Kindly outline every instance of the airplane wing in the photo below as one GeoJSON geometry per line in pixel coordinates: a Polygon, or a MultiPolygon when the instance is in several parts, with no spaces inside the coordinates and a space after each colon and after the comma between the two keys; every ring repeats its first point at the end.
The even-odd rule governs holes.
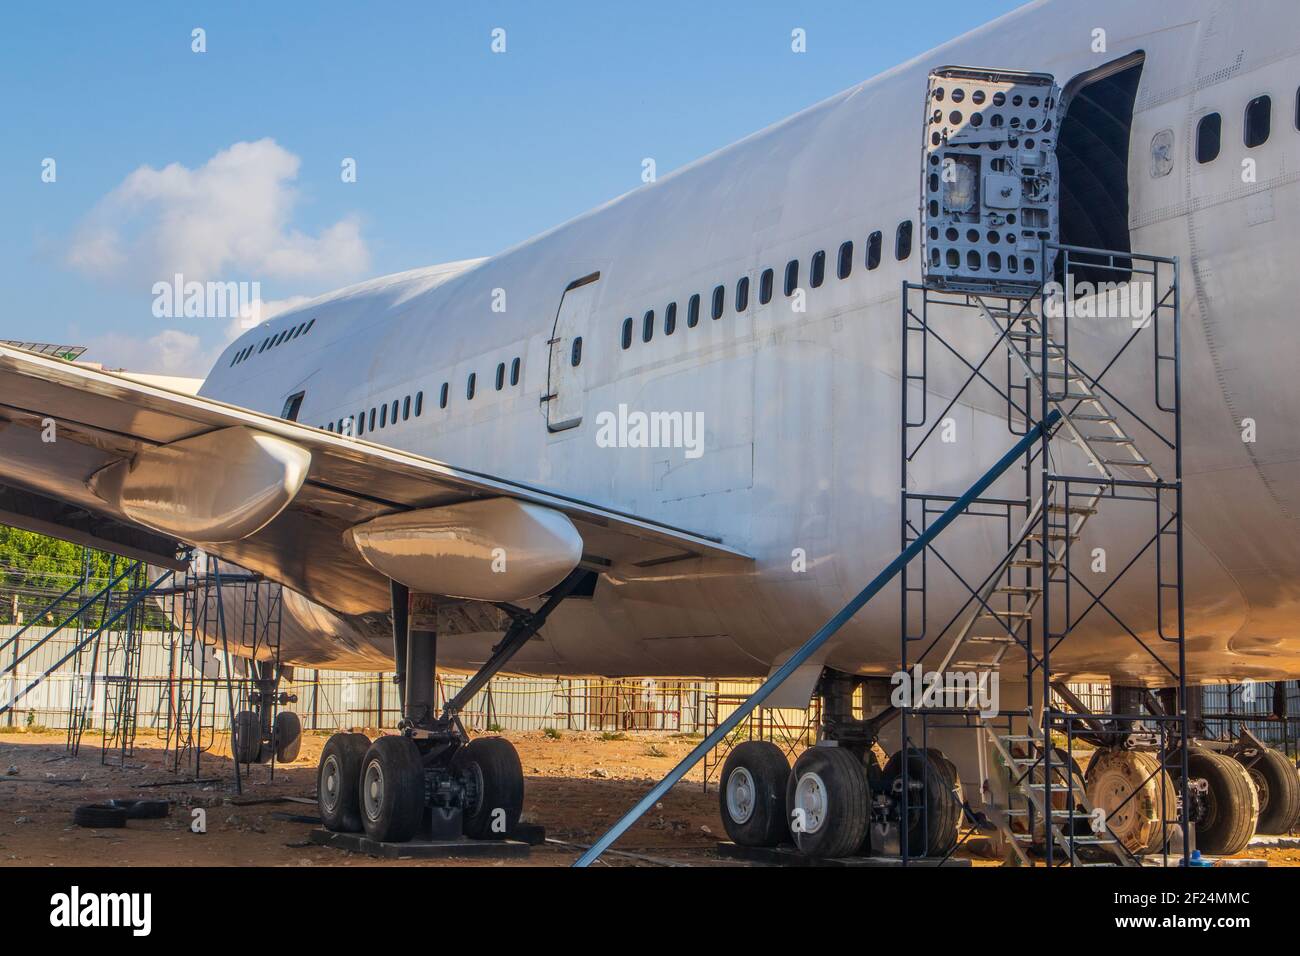
{"type": "Polygon", "coordinates": [[[69,362],[0,345],[0,520],[173,566],[176,543],[195,545],[347,614],[386,610],[389,602],[387,578],[436,566],[435,580],[403,581],[415,589],[485,600],[510,600],[510,588],[484,595],[460,593],[476,584],[451,584],[480,569],[479,552],[506,543],[526,566],[514,589],[534,587],[581,564],[593,569],[642,568],[693,558],[748,559],[746,555],[715,538],[405,452],[69,362]]]}

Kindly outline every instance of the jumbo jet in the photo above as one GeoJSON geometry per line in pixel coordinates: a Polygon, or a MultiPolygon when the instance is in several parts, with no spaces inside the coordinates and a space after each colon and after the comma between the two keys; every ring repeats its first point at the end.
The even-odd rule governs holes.
{"type": "MultiPolygon", "coordinates": [[[[282,665],[398,672],[404,696],[401,733],[372,742],[354,733],[332,737],[320,762],[321,815],[329,828],[403,841],[417,832],[427,803],[460,815],[464,833],[491,838],[501,808],[512,828],[524,798],[518,758],[503,738],[468,739],[452,707],[435,707],[434,666],[490,674],[766,677],[900,552],[901,328],[904,300],[942,238],[930,229],[924,167],[930,123],[946,123],[954,87],[1023,90],[1045,82],[1037,169],[1054,190],[1047,230],[1063,246],[1153,253],[1179,265],[1186,642],[1141,650],[1111,615],[1094,613],[1051,656],[1052,681],[1107,680],[1118,688],[1167,688],[1182,645],[1187,683],[1300,678],[1300,428],[1294,304],[1300,292],[1294,212],[1300,212],[1300,8],[1287,0],[1075,3],[1045,0],[1021,9],[494,256],[415,269],[330,292],[247,331],[225,349],[195,395],[16,348],[0,347],[0,465],[6,521],[166,565],[187,545],[283,585],[282,665]],[[935,75],[950,77],[948,104],[934,103],[935,75]]],[[[888,812],[911,757],[878,767],[857,718],[831,722],[795,768],[768,744],[738,746],[724,769],[720,800],[728,835],[741,844],[787,842],[791,813],[800,811],[795,842],[813,854],[839,856],[863,846],[870,814],[888,812]]],[[[846,714],[843,686],[869,711],[901,664],[898,588],[867,604],[781,691],[788,707],[822,694],[828,713],[846,714]]],[[[1208,750],[1193,776],[1218,796],[1218,822],[1203,820],[1202,845],[1235,852],[1254,829],[1286,829],[1300,817],[1300,776],[1272,750],[1236,775],[1208,750]]],[[[952,407],[959,440],[929,476],[959,493],[1011,442],[1004,399],[964,392],[952,407]]],[[[920,758],[968,813],[990,802],[988,746],[956,733],[920,758]]],[[[969,566],[997,566],[1004,546],[985,530],[953,527],[942,546],[969,566]]],[[[1126,520],[1100,513],[1080,533],[1083,552],[1131,540],[1126,520]]],[[[958,613],[967,595],[950,582],[927,596],[932,620],[958,613]]],[[[1081,367],[1105,362],[1100,325],[1071,339],[1081,367]]],[[[1025,677],[1003,670],[1002,702],[1031,700],[1025,677]]],[[[1150,575],[1114,598],[1136,609],[1151,591],[1150,575]]],[[[974,348],[990,330],[978,317],[953,334],[974,348]]],[[[937,406],[959,393],[954,379],[926,383],[937,406]]],[[[1030,204],[1028,178],[1002,191],[1030,204]]],[[[1135,395],[1150,365],[1128,372],[1135,395]]],[[[935,813],[949,832],[964,818],[935,813]]],[[[1024,263],[1042,282],[1051,265],[1024,263]]],[[[1136,636],[1157,633],[1152,613],[1136,636]]]]}

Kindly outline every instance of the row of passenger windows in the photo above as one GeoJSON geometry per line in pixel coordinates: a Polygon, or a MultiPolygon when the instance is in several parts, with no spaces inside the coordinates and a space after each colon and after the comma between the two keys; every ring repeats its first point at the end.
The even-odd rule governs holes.
{"type": "MultiPolygon", "coordinates": [[[[423,410],[423,391],[362,411],[356,415],[329,422],[320,427],[327,431],[359,437],[369,431],[375,431],[421,415],[423,410]]],[[[521,358],[515,357],[508,366],[504,362],[498,363],[495,371],[494,386],[496,391],[502,391],[508,382],[511,387],[517,386],[521,378],[521,358]]],[[[467,376],[466,399],[473,400],[477,390],[477,372],[472,372],[467,376]]],[[[443,382],[439,392],[439,408],[446,409],[450,400],[450,382],[443,382]]]]}
{"type": "MultiPolygon", "coordinates": [[[[1272,101],[1269,95],[1265,94],[1252,99],[1246,106],[1243,119],[1243,143],[1248,148],[1256,148],[1264,144],[1271,134],[1272,112],[1272,101]]],[[[1198,163],[1203,164],[1211,162],[1219,156],[1221,149],[1222,127],[1222,116],[1218,111],[1203,116],[1198,123],[1196,138],[1196,158],[1198,163]]],[[[1300,90],[1297,90],[1295,106],[1294,127],[1300,131],[1300,90]]]]}
{"type": "Polygon", "coordinates": [[[315,318],[291,328],[284,330],[274,336],[269,336],[258,345],[254,343],[239,351],[232,359],[231,366],[241,363],[256,353],[259,354],[264,351],[294,339],[309,332],[314,325],[315,318]]]}
{"type": "MultiPolygon", "coordinates": [[[[855,244],[851,239],[841,244],[836,255],[835,270],[837,278],[844,281],[852,274],[855,258],[855,244]]],[[[908,219],[897,226],[893,254],[897,261],[904,261],[911,255],[913,223],[908,219]]],[[[882,255],[883,233],[876,230],[866,240],[863,264],[868,271],[879,267],[882,255]]],[[[808,283],[811,288],[821,288],[826,278],[827,252],[820,250],[812,255],[808,267],[808,283]]],[[[782,290],[785,297],[792,297],[799,287],[801,262],[794,258],[783,267],[782,290]]],[[[759,305],[767,305],[773,298],[775,282],[774,268],[764,269],[758,279],[757,297],[759,305]]],[[[743,276],[735,283],[733,305],[735,313],[743,313],[749,307],[750,289],[750,276],[743,276]]],[[[725,311],[726,287],[720,283],[712,291],[708,305],[709,314],[713,320],[721,319],[725,311]]],[[[696,292],[687,301],[685,321],[687,328],[695,328],[701,320],[702,296],[696,292]]],[[[653,308],[643,314],[640,323],[640,340],[649,343],[656,331],[656,314],[653,308]]],[[[664,335],[674,335],[678,321],[678,303],[672,302],[664,309],[662,327],[664,335]]],[[[622,320],[621,349],[630,349],[637,332],[637,324],[632,316],[622,320]]],[[[575,338],[571,365],[578,365],[581,358],[581,338],[575,338]]]]}

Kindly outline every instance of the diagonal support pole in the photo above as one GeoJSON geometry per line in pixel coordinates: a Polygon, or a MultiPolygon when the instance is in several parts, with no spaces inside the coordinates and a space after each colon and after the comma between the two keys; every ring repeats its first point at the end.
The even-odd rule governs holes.
{"type": "Polygon", "coordinates": [[[882,571],[855,597],[812,636],[739,707],[696,747],[644,797],[574,862],[573,867],[585,868],[597,859],[697,763],[750,714],[796,670],[805,662],[914,558],[1040,439],[1049,435],[1061,418],[1060,411],[1052,410],[1045,419],[1034,426],[1013,447],[882,571]]]}

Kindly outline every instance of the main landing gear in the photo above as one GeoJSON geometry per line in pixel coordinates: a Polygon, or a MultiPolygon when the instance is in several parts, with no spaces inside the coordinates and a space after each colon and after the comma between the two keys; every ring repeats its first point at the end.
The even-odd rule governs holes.
{"type": "Polygon", "coordinates": [[[297,701],[297,696],[278,690],[279,682],[286,669],[272,662],[253,661],[250,665],[255,672],[255,689],[249,696],[249,703],[256,709],[239,711],[233,721],[233,748],[239,763],[269,762],[273,756],[277,763],[291,763],[299,756],[302,737],[302,725],[297,713],[283,708],[297,701]]]}
{"type": "Polygon", "coordinates": [[[824,717],[819,744],[804,751],[791,767],[782,749],[767,741],[745,741],[733,747],[723,767],[719,783],[719,809],[727,836],[739,846],[771,848],[790,843],[804,856],[822,859],[871,854],[874,844],[901,852],[900,832],[906,817],[907,851],[910,857],[943,857],[956,845],[963,807],[956,766],[936,749],[911,749],[905,766],[901,750],[880,767],[873,749],[880,723],[853,717],[852,698],[861,679],[826,671],[818,686],[824,717]]]}
{"type": "Polygon", "coordinates": [[[524,799],[524,779],[517,752],[507,740],[498,737],[470,739],[458,717],[461,710],[540,628],[552,612],[589,573],[578,568],[556,587],[535,613],[510,605],[499,605],[512,622],[486,662],[436,716],[434,699],[437,634],[410,627],[408,588],[395,582],[391,584],[395,659],[403,716],[396,735],[383,736],[372,742],[360,733],[333,734],[324,748],[318,769],[318,801],[323,825],[334,832],[362,832],[376,842],[405,842],[419,835],[440,839],[469,838],[501,841],[517,830],[524,799]]]}

